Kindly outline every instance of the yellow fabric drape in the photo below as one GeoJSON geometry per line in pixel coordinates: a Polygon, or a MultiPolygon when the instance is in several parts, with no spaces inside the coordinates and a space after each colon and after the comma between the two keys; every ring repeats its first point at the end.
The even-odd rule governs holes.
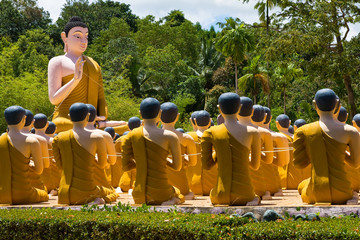
{"type": "MultiPolygon", "coordinates": [[[[72,123],[68,115],[70,106],[77,102],[88,103],[93,105],[97,110],[97,115],[101,116],[105,116],[107,119],[108,111],[107,106],[104,94],[103,84],[101,70],[98,64],[90,57],[84,56],[85,61],[83,68],[83,74],[82,78],[78,84],[65,100],[61,104],[60,106],[55,106],[55,109],[52,121],[57,125],[56,132],[60,132],[72,129],[72,123]]],[[[73,78],[73,74],[63,77],[62,82],[62,86],[69,82],[73,78]]]]}
{"type": "Polygon", "coordinates": [[[202,150],[202,164],[203,168],[208,169],[212,167],[217,161],[218,167],[218,174],[216,183],[210,194],[210,199],[213,204],[240,205],[244,205],[248,202],[252,201],[255,197],[255,194],[251,183],[249,171],[249,156],[250,150],[245,147],[241,144],[229,133],[224,124],[212,127],[204,132],[201,140],[202,150]],[[214,146],[216,153],[216,159],[213,158],[212,150],[214,146]]]}
{"type": "Polygon", "coordinates": [[[296,131],[294,141],[294,166],[301,168],[306,168],[311,162],[311,177],[301,182],[298,189],[301,195],[303,202],[307,203],[330,204],[343,204],[353,196],[350,182],[348,181],[344,167],[345,152],[347,145],[339,142],[328,136],[321,128],[319,122],[308,124],[300,128],[296,131]]]}
{"type": "Polygon", "coordinates": [[[0,156],[1,154],[0,163],[0,204],[27,204],[48,201],[48,195],[46,191],[32,187],[29,180],[29,165],[30,159],[25,157],[22,153],[17,150],[8,139],[8,135],[4,133],[4,135],[0,137],[0,156]]]}
{"type": "MultiPolygon", "coordinates": [[[[207,196],[209,195],[211,190],[215,185],[217,177],[217,164],[216,164],[210,169],[206,170],[202,168],[201,155],[197,155],[197,162],[195,166],[188,167],[186,171],[187,176],[189,185],[192,192],[197,195],[202,195],[207,196]]],[[[201,153],[201,144],[200,146],[201,139],[197,134],[196,132],[189,132],[188,134],[193,138],[196,144],[197,152],[197,153],[201,153]]]]}
{"type": "Polygon", "coordinates": [[[122,143],[123,154],[122,167],[124,171],[128,171],[136,167],[136,178],[132,195],[136,204],[143,204],[143,203],[156,205],[172,199],[174,197],[178,197],[182,203],[184,198],[179,191],[169,184],[166,169],[166,163],[169,152],[145,137],[143,136],[143,127],[140,127],[133,130],[128,135],[122,143]]]}
{"type": "Polygon", "coordinates": [[[103,198],[106,200],[107,193],[103,192],[94,182],[94,169],[95,157],[82,147],[79,144],[75,138],[72,130],[67,130],[69,131],[62,132],[53,139],[53,152],[57,165],[61,171],[61,177],[58,198],[58,204],[83,204],[91,202],[98,198],[103,198]]]}

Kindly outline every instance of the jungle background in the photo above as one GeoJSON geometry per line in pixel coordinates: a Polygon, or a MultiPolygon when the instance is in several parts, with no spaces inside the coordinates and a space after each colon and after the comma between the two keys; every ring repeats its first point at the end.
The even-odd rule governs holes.
{"type": "MultiPolygon", "coordinates": [[[[1,115],[7,106],[18,105],[31,110],[35,114],[41,112],[50,117],[54,110],[48,99],[47,76],[48,61],[54,56],[64,54],[62,41],[60,35],[64,26],[71,16],[80,16],[89,27],[89,45],[85,54],[95,59],[102,68],[105,94],[109,107],[109,120],[126,120],[133,116],[139,116],[139,105],[142,99],[149,96],[157,98],[161,102],[172,101],[179,107],[180,115],[179,127],[190,130],[189,118],[192,111],[204,109],[208,111],[215,121],[218,114],[217,99],[222,93],[230,91],[252,98],[255,103],[270,107],[274,117],[285,112],[293,122],[298,118],[302,118],[309,122],[318,119],[312,105],[312,99],[318,89],[328,87],[333,89],[339,97],[343,106],[347,108],[350,118],[358,112],[360,104],[360,34],[350,39],[348,35],[350,24],[360,23],[360,1],[340,0],[257,0],[256,8],[259,15],[258,23],[248,24],[239,18],[226,18],[215,27],[204,29],[200,24],[188,21],[181,10],[173,10],[165,17],[157,20],[151,15],[141,18],[133,14],[130,5],[109,0],[90,3],[86,0],[68,0],[63,7],[59,18],[53,24],[48,12],[38,6],[36,0],[0,0],[0,109],[1,115]],[[275,7],[279,10],[269,15],[269,10],[275,7]]],[[[0,130],[5,132],[6,126],[5,119],[0,117],[0,130]]],[[[250,0],[238,0],[246,3],[250,0]]]]}

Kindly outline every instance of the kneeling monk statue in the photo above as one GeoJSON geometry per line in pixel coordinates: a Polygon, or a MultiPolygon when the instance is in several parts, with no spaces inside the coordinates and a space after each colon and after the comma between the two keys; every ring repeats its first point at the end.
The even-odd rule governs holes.
{"type": "Polygon", "coordinates": [[[46,201],[48,201],[48,195],[46,191],[38,189],[32,186],[30,182],[29,175],[30,168],[29,167],[30,158],[31,156],[35,166],[31,166],[36,174],[40,175],[43,170],[43,163],[41,146],[37,138],[29,134],[25,134],[21,131],[25,124],[25,109],[19,106],[13,106],[6,109],[4,113],[6,121],[8,125],[8,133],[3,134],[0,138],[0,204],[28,204],[46,201]]]}
{"type": "Polygon", "coordinates": [[[350,182],[346,175],[344,159],[351,166],[357,168],[360,164],[360,135],[354,127],[338,121],[334,112],[339,102],[335,93],[330,89],[322,89],[316,93],[314,102],[316,110],[320,118],[319,121],[305,125],[295,131],[294,142],[294,166],[300,168],[304,168],[311,163],[311,177],[305,180],[300,183],[298,189],[304,203],[319,204],[357,204],[358,200],[358,196],[353,194],[350,182]],[[350,152],[350,157],[346,152],[347,146],[349,146],[350,152]]]}
{"type": "Polygon", "coordinates": [[[221,115],[224,117],[224,124],[212,127],[204,132],[201,139],[202,149],[202,167],[206,169],[211,168],[216,162],[218,165],[218,172],[216,184],[210,193],[210,197],[212,204],[240,205],[258,205],[261,199],[255,194],[250,176],[249,168],[258,169],[260,165],[261,155],[261,140],[260,133],[254,128],[239,124],[237,119],[240,109],[240,97],[234,93],[225,93],[220,96],[218,101],[221,115]],[[217,155],[213,154],[213,146],[217,155]],[[249,161],[250,150],[251,152],[251,161],[249,161]]]}
{"type": "Polygon", "coordinates": [[[89,115],[89,109],[87,105],[83,103],[75,103],[70,108],[70,117],[73,124],[73,129],[58,134],[53,141],[53,151],[54,157],[58,166],[62,171],[58,196],[58,204],[71,204],[75,205],[88,203],[93,201],[96,203],[101,204],[110,199],[105,191],[100,187],[95,184],[94,175],[94,165],[98,163],[98,167],[103,168],[107,165],[107,152],[106,145],[103,135],[95,131],[90,131],[85,128],[88,123],[89,115]]]}
{"type": "Polygon", "coordinates": [[[169,184],[167,172],[167,166],[179,171],[182,166],[182,162],[180,144],[179,140],[176,134],[170,131],[158,128],[157,124],[160,120],[161,109],[159,101],[153,98],[145,98],[140,105],[140,113],[143,119],[144,125],[132,130],[127,136],[122,143],[122,167],[124,171],[128,171],[136,167],[136,178],[132,195],[136,204],[171,205],[180,203],[184,201],[184,196],[180,194],[180,191],[169,184]],[[171,163],[168,158],[170,151],[173,159],[171,163]]]}

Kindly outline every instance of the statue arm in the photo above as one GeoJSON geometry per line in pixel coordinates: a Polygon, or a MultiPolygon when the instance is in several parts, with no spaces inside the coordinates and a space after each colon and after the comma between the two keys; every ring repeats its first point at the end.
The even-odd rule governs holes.
{"type": "Polygon", "coordinates": [[[298,168],[303,168],[307,167],[310,163],[310,160],[306,150],[306,137],[303,131],[303,129],[299,128],[296,132],[294,136],[293,149],[294,147],[293,156],[293,162],[295,167],[298,168]]]}
{"type": "Polygon", "coordinates": [[[96,141],[96,151],[98,159],[98,164],[100,168],[105,168],[108,163],[107,160],[108,159],[107,152],[107,147],[102,135],[101,137],[100,135],[95,137],[96,141]]]}
{"type": "Polygon", "coordinates": [[[169,146],[172,157],[172,162],[171,164],[168,160],[167,163],[167,165],[176,171],[178,171],[180,170],[182,166],[182,162],[181,151],[180,142],[178,138],[175,133],[169,132],[168,138],[169,142],[169,146]]]}
{"type": "Polygon", "coordinates": [[[213,151],[212,134],[210,130],[206,130],[203,134],[201,140],[201,149],[202,147],[201,154],[202,168],[206,170],[208,170],[212,168],[216,163],[216,161],[213,157],[213,151]]]}
{"type": "Polygon", "coordinates": [[[134,159],[134,156],[132,142],[131,137],[129,136],[131,133],[130,134],[123,138],[121,143],[122,153],[122,167],[123,171],[128,171],[133,169],[136,168],[136,163],[134,159]]]}
{"type": "Polygon", "coordinates": [[[107,152],[108,156],[108,161],[110,165],[114,165],[115,164],[117,159],[115,147],[115,144],[114,144],[112,139],[111,136],[107,136],[107,134],[105,138],[107,152]]]}
{"type": "Polygon", "coordinates": [[[265,156],[261,159],[267,164],[271,164],[273,161],[273,156],[274,156],[273,152],[274,150],[273,145],[273,141],[272,137],[270,133],[266,133],[264,139],[265,140],[264,145],[265,156]]]}
{"type": "Polygon", "coordinates": [[[75,65],[75,72],[78,74],[74,74],[74,78],[63,86],[62,85],[62,79],[61,62],[59,58],[54,58],[50,60],[48,67],[48,93],[50,102],[54,105],[58,105],[71,93],[81,80],[84,62],[80,57],[77,61],[75,65]]]}
{"type": "Polygon", "coordinates": [[[29,140],[30,144],[31,155],[34,162],[34,169],[37,174],[41,174],[43,171],[44,166],[43,165],[43,161],[42,157],[41,148],[40,144],[38,140],[34,138],[33,138],[29,140]]]}
{"type": "Polygon", "coordinates": [[[259,133],[257,132],[252,132],[252,137],[251,150],[251,154],[250,167],[255,170],[259,169],[260,165],[261,155],[261,138],[259,133]]]}
{"type": "Polygon", "coordinates": [[[186,136],[186,142],[187,142],[186,146],[187,154],[191,156],[188,156],[188,166],[195,166],[197,162],[197,151],[195,142],[192,138],[193,137],[189,136],[190,135],[186,136]]]}
{"type": "Polygon", "coordinates": [[[290,157],[289,151],[286,151],[287,148],[289,148],[289,144],[287,139],[282,137],[274,137],[275,139],[276,145],[278,149],[279,147],[278,151],[274,156],[273,164],[274,164],[277,166],[283,167],[289,163],[290,157]]]}
{"type": "Polygon", "coordinates": [[[43,167],[45,168],[49,168],[50,166],[50,160],[49,156],[48,143],[46,139],[42,139],[44,140],[39,140],[39,141],[41,148],[43,163],[43,167]]]}
{"type": "Polygon", "coordinates": [[[359,168],[360,164],[360,147],[359,149],[360,143],[360,135],[357,131],[356,129],[350,132],[350,140],[349,144],[350,154],[346,154],[345,160],[350,166],[355,168],[359,168]]]}

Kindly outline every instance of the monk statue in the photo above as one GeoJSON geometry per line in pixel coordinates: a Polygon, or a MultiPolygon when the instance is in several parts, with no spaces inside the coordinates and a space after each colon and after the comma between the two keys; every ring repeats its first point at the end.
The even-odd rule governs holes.
{"type": "Polygon", "coordinates": [[[176,134],[167,130],[158,128],[157,125],[160,119],[161,110],[159,101],[153,98],[145,98],[140,105],[140,113],[143,119],[144,125],[132,130],[127,136],[122,143],[122,167],[124,171],[128,171],[136,167],[136,178],[132,194],[135,204],[168,205],[178,204],[184,202],[184,198],[180,191],[169,184],[166,167],[170,167],[177,171],[181,170],[182,164],[180,143],[176,134]],[[169,161],[168,157],[169,153],[172,155],[172,161],[169,161]]]}
{"type": "Polygon", "coordinates": [[[41,175],[44,167],[44,162],[42,158],[42,150],[38,139],[30,134],[25,134],[21,131],[25,124],[26,118],[25,113],[25,109],[19,106],[11,106],[6,109],[4,113],[6,121],[8,125],[8,132],[4,134],[0,137],[0,204],[28,204],[48,201],[49,197],[46,191],[33,187],[30,182],[29,175],[30,168],[32,168],[36,174],[41,175]],[[32,158],[33,166],[32,165],[29,169],[30,157],[32,158]]]}
{"type": "Polygon", "coordinates": [[[58,168],[55,161],[52,149],[52,143],[55,136],[56,126],[53,122],[49,121],[48,122],[48,126],[45,131],[46,136],[50,137],[49,138],[48,143],[49,141],[49,155],[50,159],[51,177],[53,182],[55,183],[56,189],[51,191],[50,192],[51,195],[56,196],[58,195],[58,190],[60,183],[61,176],[61,172],[58,168]]]}
{"type": "MultiPolygon", "coordinates": [[[[273,146],[275,142],[271,133],[268,129],[263,127],[266,120],[267,113],[264,107],[259,105],[254,105],[253,107],[254,111],[251,119],[253,123],[257,128],[260,134],[264,136],[265,140],[271,142],[271,144],[268,144],[266,148],[269,149],[273,149],[261,155],[264,160],[261,164],[262,172],[264,177],[265,185],[265,190],[271,194],[277,196],[282,195],[282,190],[281,190],[279,174],[277,168],[278,167],[272,163],[276,157],[273,152],[274,148],[273,146]],[[266,159],[266,157],[272,157],[272,159],[266,159]]],[[[269,199],[268,193],[265,198],[269,199]]]]}
{"type": "MultiPolygon", "coordinates": [[[[24,128],[21,131],[22,133],[27,134],[32,134],[32,136],[36,137],[40,144],[42,151],[43,166],[43,170],[42,174],[47,174],[50,166],[49,149],[48,143],[46,138],[43,136],[33,133],[33,134],[28,130],[34,127],[34,125],[35,121],[33,113],[29,110],[25,109],[26,113],[26,118],[30,118],[26,121],[24,128]]],[[[37,174],[31,166],[33,166],[33,161],[30,161],[30,166],[29,177],[31,184],[33,187],[47,191],[52,191],[50,190],[52,189],[48,190],[46,184],[44,183],[44,179],[41,175],[37,174]]]]}
{"type": "MultiPolygon", "coordinates": [[[[119,180],[115,181],[115,183],[119,186],[122,191],[127,192],[131,195],[132,195],[132,191],[136,176],[136,170],[135,168],[124,172],[122,169],[122,157],[120,153],[122,152],[122,148],[121,145],[125,138],[129,132],[127,130],[115,143],[115,145],[116,151],[118,155],[117,160],[117,165],[113,165],[117,168],[112,171],[114,172],[119,180]]],[[[139,127],[142,125],[140,118],[136,117],[131,117],[128,121],[128,127],[130,131],[139,127]]]]}
{"type": "Polygon", "coordinates": [[[302,126],[306,124],[306,121],[303,119],[297,119],[294,123],[294,131],[295,131],[302,126]]]}
{"type": "Polygon", "coordinates": [[[44,168],[43,172],[41,176],[41,179],[46,188],[49,193],[51,192],[52,194],[56,195],[56,192],[51,190],[55,190],[59,187],[59,183],[56,183],[52,177],[53,176],[52,171],[52,166],[57,164],[50,164],[53,162],[52,159],[52,151],[50,155],[50,150],[48,149],[52,149],[52,144],[51,137],[47,136],[45,132],[48,127],[49,123],[48,122],[47,116],[41,113],[34,115],[34,121],[35,135],[40,136],[46,139],[48,155],[49,156],[47,160],[49,161],[49,166],[48,168],[44,168]]]}
{"type": "Polygon", "coordinates": [[[294,128],[291,124],[288,129],[288,131],[290,134],[294,134],[294,128]]]}
{"type": "Polygon", "coordinates": [[[89,57],[82,54],[87,50],[88,40],[88,26],[78,17],[72,17],[65,26],[61,36],[65,46],[64,49],[66,55],[56,56],[50,60],[48,66],[48,92],[50,102],[55,105],[55,109],[53,117],[53,121],[57,127],[57,132],[60,132],[72,129],[72,122],[69,117],[69,108],[73,103],[80,102],[92,104],[97,110],[97,120],[100,128],[111,126],[123,125],[127,123],[120,121],[106,122],[108,113],[107,106],[104,94],[102,76],[100,67],[96,61],[89,57]]]}
{"type": "Polygon", "coordinates": [[[273,142],[271,134],[265,129],[261,129],[253,123],[252,117],[254,112],[253,102],[250,98],[246,97],[242,97],[240,98],[242,106],[239,112],[238,119],[239,124],[243,125],[248,127],[249,131],[258,131],[260,135],[261,139],[261,143],[262,147],[265,152],[261,157],[262,161],[260,163],[260,167],[256,169],[250,169],[250,176],[255,193],[264,200],[268,199],[272,199],[270,191],[266,190],[265,181],[262,164],[268,164],[272,163],[273,159],[273,142]]]}
{"type": "Polygon", "coordinates": [[[172,132],[176,134],[179,139],[181,147],[182,161],[182,167],[180,171],[176,171],[171,168],[167,167],[167,172],[170,184],[175,187],[179,189],[181,194],[184,195],[186,200],[190,200],[194,199],[194,193],[190,191],[188,182],[186,174],[186,167],[196,166],[197,156],[197,152],[195,143],[193,139],[190,135],[180,132],[175,129],[175,125],[179,118],[179,114],[177,106],[174,103],[168,102],[161,104],[161,121],[164,129],[172,132]]]}
{"type": "Polygon", "coordinates": [[[58,204],[75,205],[79,205],[89,203],[102,204],[111,200],[108,196],[108,193],[103,191],[104,189],[95,184],[94,171],[95,164],[104,169],[108,163],[108,158],[106,148],[106,144],[103,135],[95,131],[90,131],[85,128],[88,124],[89,115],[89,109],[87,105],[83,103],[74,103],[69,110],[70,118],[74,129],[63,132],[61,132],[53,139],[53,149],[54,157],[58,166],[62,170],[58,198],[58,204]]]}
{"type": "Polygon", "coordinates": [[[110,202],[115,202],[118,196],[115,189],[111,186],[111,166],[115,164],[117,158],[116,157],[115,144],[114,146],[113,139],[116,133],[112,127],[107,127],[104,131],[99,129],[95,129],[96,109],[92,104],[86,104],[89,110],[89,115],[88,122],[85,128],[89,131],[98,133],[98,134],[102,135],[106,146],[107,162],[105,168],[100,167],[100,165],[95,163],[93,171],[94,171],[94,183],[101,188],[102,192],[106,193],[106,197],[105,201],[110,202]]]}
{"type": "MultiPolygon", "coordinates": [[[[308,168],[301,169],[295,168],[293,161],[293,150],[289,150],[290,159],[288,164],[284,167],[280,167],[279,170],[280,177],[281,179],[282,187],[286,189],[297,189],[300,182],[304,180],[305,179],[310,177],[311,166],[306,167],[308,168]]],[[[293,134],[289,132],[289,127],[291,123],[291,121],[288,116],[284,114],[280,114],[276,119],[276,126],[280,133],[287,137],[289,144],[290,147],[292,147],[293,141],[293,134]]]]}
{"type": "Polygon", "coordinates": [[[191,166],[187,168],[187,176],[191,191],[196,195],[200,195],[207,196],[209,195],[211,190],[215,185],[217,178],[217,164],[215,164],[210,168],[205,168],[207,169],[202,168],[201,155],[201,138],[203,133],[210,127],[211,123],[210,115],[206,110],[196,111],[194,115],[193,113],[194,119],[194,129],[198,129],[196,131],[187,133],[194,139],[197,147],[197,158],[195,166],[191,166]]]}
{"type": "Polygon", "coordinates": [[[202,151],[202,167],[209,170],[216,162],[218,166],[218,171],[216,184],[211,191],[210,196],[211,202],[215,205],[219,204],[230,205],[246,205],[251,206],[260,204],[260,198],[254,192],[250,177],[249,168],[257,169],[260,165],[261,153],[261,140],[259,131],[255,128],[249,128],[249,127],[238,123],[237,118],[240,108],[240,97],[234,93],[223,93],[218,100],[220,112],[224,118],[224,124],[212,127],[204,132],[201,139],[202,151]],[[248,160],[251,151],[251,161],[248,160]],[[212,152],[215,148],[215,154],[212,152]]]}
{"type": "Polygon", "coordinates": [[[360,136],[357,130],[352,126],[339,122],[334,114],[336,107],[339,103],[335,93],[330,89],[320,89],[315,95],[314,105],[319,117],[319,121],[304,126],[296,131],[294,139],[294,165],[299,168],[304,168],[311,163],[311,177],[301,182],[298,189],[303,202],[313,204],[358,204],[358,194],[354,195],[349,181],[347,178],[344,168],[346,162],[352,167],[357,168],[360,164],[360,151],[359,147],[360,141],[360,136]],[[350,155],[345,152],[349,145],[350,155]]]}
{"type": "Polygon", "coordinates": [[[195,121],[195,117],[196,119],[197,113],[200,111],[196,111],[192,113],[190,119],[189,119],[192,126],[194,132],[195,132],[197,131],[197,127],[195,121]]]}
{"type": "MultiPolygon", "coordinates": [[[[360,185],[360,173],[359,169],[356,169],[351,166],[345,162],[345,169],[347,176],[347,177],[351,184],[351,187],[355,193],[356,195],[358,191],[359,193],[360,185]]],[[[341,123],[346,124],[346,122],[348,118],[348,114],[346,108],[345,109],[342,105],[335,115],[337,115],[337,118],[341,123]]],[[[353,125],[356,129],[356,123],[353,122],[353,125]]],[[[347,150],[348,151],[349,151],[348,147],[347,150]]]]}
{"type": "Polygon", "coordinates": [[[270,182],[276,186],[278,190],[274,195],[275,196],[282,196],[283,194],[282,192],[281,181],[279,173],[279,167],[283,167],[287,165],[289,162],[290,157],[289,152],[289,144],[287,138],[287,137],[280,133],[272,131],[270,128],[270,124],[272,117],[271,111],[268,107],[264,107],[264,112],[265,110],[266,116],[264,122],[262,123],[262,127],[266,129],[271,133],[273,141],[274,153],[274,158],[272,163],[273,171],[274,174],[273,179],[269,180],[270,182]]]}

